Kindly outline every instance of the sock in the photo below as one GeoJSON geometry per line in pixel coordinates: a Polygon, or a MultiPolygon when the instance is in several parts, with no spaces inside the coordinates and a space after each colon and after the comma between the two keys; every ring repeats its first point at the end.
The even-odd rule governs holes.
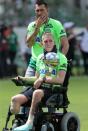
{"type": "Polygon", "coordinates": [[[31,125],[27,124],[26,124],[21,126],[20,126],[12,130],[13,131],[30,131],[28,130],[32,129],[33,125],[29,124],[31,125]]]}
{"type": "Polygon", "coordinates": [[[34,116],[34,115],[29,114],[29,117],[26,123],[28,124],[32,124],[33,126],[34,116]]]}

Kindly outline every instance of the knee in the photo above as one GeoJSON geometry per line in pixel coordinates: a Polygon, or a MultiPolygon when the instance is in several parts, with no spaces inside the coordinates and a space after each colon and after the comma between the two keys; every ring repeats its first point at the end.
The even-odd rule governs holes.
{"type": "Polygon", "coordinates": [[[42,101],[41,100],[43,96],[43,91],[41,90],[35,90],[33,94],[33,98],[38,101],[42,101]]]}
{"type": "Polygon", "coordinates": [[[16,114],[19,112],[20,108],[20,104],[15,96],[11,98],[11,104],[10,109],[11,113],[16,114]]]}

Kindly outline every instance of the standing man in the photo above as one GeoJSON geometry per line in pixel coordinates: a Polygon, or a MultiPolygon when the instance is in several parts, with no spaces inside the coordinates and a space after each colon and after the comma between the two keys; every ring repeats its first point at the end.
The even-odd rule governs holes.
{"type": "Polygon", "coordinates": [[[80,48],[82,55],[83,59],[84,73],[86,75],[88,75],[88,24],[87,22],[86,27],[84,31],[84,33],[81,40],[80,44],[80,48]]]}
{"type": "Polygon", "coordinates": [[[7,61],[8,57],[8,43],[6,38],[7,30],[8,32],[8,27],[6,25],[2,24],[0,28],[0,78],[3,78],[8,76],[9,75],[8,72],[8,65],[7,61]]]}
{"type": "Polygon", "coordinates": [[[35,4],[35,11],[36,17],[35,21],[31,23],[28,25],[26,41],[27,42],[27,46],[32,48],[32,57],[31,57],[29,65],[25,76],[34,76],[35,74],[36,64],[36,60],[39,54],[41,54],[43,52],[43,48],[41,42],[40,44],[42,34],[45,32],[50,32],[52,33],[56,44],[57,50],[62,52],[62,53],[66,55],[68,50],[69,46],[67,38],[66,33],[62,25],[59,21],[55,20],[56,19],[49,18],[48,13],[48,7],[47,3],[42,0],[41,2],[41,0],[37,0],[35,4]]]}
{"type": "Polygon", "coordinates": [[[10,75],[13,76],[17,75],[17,66],[14,62],[16,57],[18,46],[18,38],[16,33],[14,32],[13,27],[14,26],[10,25],[9,24],[6,38],[7,39],[9,50],[8,48],[9,53],[10,65],[10,75]]]}

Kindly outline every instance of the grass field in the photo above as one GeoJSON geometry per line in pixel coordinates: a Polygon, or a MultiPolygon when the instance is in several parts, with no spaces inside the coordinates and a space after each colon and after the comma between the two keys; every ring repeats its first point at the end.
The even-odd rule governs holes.
{"type": "MultiPolygon", "coordinates": [[[[81,125],[81,130],[79,131],[88,131],[88,77],[72,77],[70,80],[69,88],[68,93],[69,98],[70,102],[70,104],[68,110],[69,111],[77,113],[80,119],[81,125]]],[[[7,112],[8,108],[11,97],[12,96],[16,94],[20,91],[21,91],[21,87],[17,87],[8,79],[6,80],[0,80],[0,131],[2,131],[3,126],[4,128],[7,112]]]]}

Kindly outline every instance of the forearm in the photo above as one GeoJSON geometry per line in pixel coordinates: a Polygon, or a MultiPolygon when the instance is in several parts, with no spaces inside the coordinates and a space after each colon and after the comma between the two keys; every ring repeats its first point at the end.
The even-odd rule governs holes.
{"type": "Polygon", "coordinates": [[[35,29],[32,35],[31,36],[27,36],[26,41],[27,45],[29,48],[33,46],[35,42],[36,37],[39,31],[39,28],[35,27],[35,29]]]}
{"type": "Polygon", "coordinates": [[[69,45],[64,48],[62,48],[62,53],[66,56],[67,53],[69,48],[69,45]]]}
{"type": "Polygon", "coordinates": [[[21,79],[27,83],[32,84],[37,80],[37,77],[35,76],[28,77],[24,77],[20,76],[20,80],[21,79]]]}
{"type": "Polygon", "coordinates": [[[56,84],[63,84],[63,81],[65,80],[58,78],[60,77],[56,78],[58,77],[54,78],[50,77],[46,77],[45,79],[45,83],[56,84]]]}
{"type": "Polygon", "coordinates": [[[61,39],[62,48],[62,52],[65,56],[66,55],[69,49],[69,43],[67,37],[65,37],[61,39]]]}

